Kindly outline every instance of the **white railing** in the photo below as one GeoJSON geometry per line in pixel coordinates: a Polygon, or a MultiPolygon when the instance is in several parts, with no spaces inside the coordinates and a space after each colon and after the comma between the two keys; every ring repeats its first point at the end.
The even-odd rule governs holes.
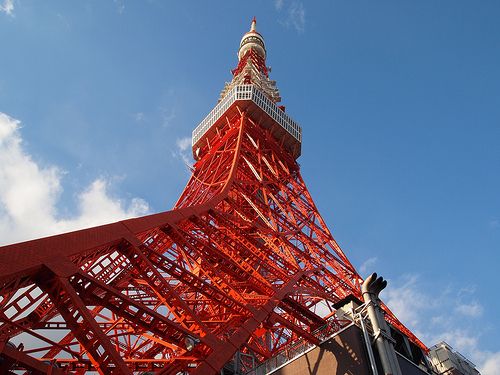
{"type": "Polygon", "coordinates": [[[227,94],[201,122],[192,132],[192,145],[195,145],[203,136],[221,117],[234,102],[238,100],[250,100],[253,102],[266,113],[294,138],[301,144],[302,132],[301,127],[273,102],[261,91],[253,85],[240,85],[233,87],[227,94]]]}

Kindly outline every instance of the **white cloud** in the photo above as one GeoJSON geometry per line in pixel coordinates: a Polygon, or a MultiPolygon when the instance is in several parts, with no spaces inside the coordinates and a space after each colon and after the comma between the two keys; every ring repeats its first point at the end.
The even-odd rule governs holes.
{"type": "Polygon", "coordinates": [[[75,227],[87,227],[115,221],[128,217],[132,217],[142,215],[149,211],[149,206],[145,201],[139,198],[132,198],[129,204],[125,204],[122,200],[110,197],[108,193],[109,182],[99,177],[84,191],[78,195],[79,216],[69,220],[63,220],[59,221],[60,227],[65,231],[71,230],[75,227]]]}
{"type": "Polygon", "coordinates": [[[453,330],[445,331],[440,333],[440,340],[449,343],[452,347],[456,348],[460,352],[466,352],[470,353],[475,351],[477,347],[478,343],[478,337],[470,334],[469,330],[458,328],[454,328],[453,330]]]}
{"type": "Polygon", "coordinates": [[[473,302],[469,304],[466,303],[460,304],[456,306],[455,311],[456,311],[461,314],[470,317],[478,317],[482,315],[483,311],[483,309],[481,305],[477,302],[473,302]]]}
{"type": "Polygon", "coordinates": [[[177,139],[176,143],[178,148],[182,151],[184,151],[188,150],[189,147],[190,149],[191,143],[191,138],[189,137],[183,137],[185,138],[177,139]]]}
{"type": "Polygon", "coordinates": [[[500,368],[500,352],[495,352],[497,353],[489,353],[484,361],[484,362],[480,368],[480,371],[482,375],[497,375],[500,368]]]}
{"type": "Polygon", "coordinates": [[[399,319],[405,324],[415,328],[419,326],[424,312],[433,308],[436,303],[436,297],[430,295],[424,294],[418,284],[418,276],[414,275],[406,275],[404,278],[404,283],[399,286],[390,285],[384,292],[386,296],[384,299],[387,304],[399,319]]]}
{"type": "Polygon", "coordinates": [[[4,0],[3,4],[0,5],[0,12],[4,12],[8,15],[13,16],[14,6],[14,1],[12,0],[4,0]]]}
{"type": "Polygon", "coordinates": [[[78,212],[69,218],[60,218],[57,206],[63,188],[61,183],[64,172],[56,166],[41,166],[23,147],[23,143],[20,131],[20,122],[0,112],[0,243],[6,244],[102,224],[140,215],[147,213],[149,208],[146,202],[141,199],[135,198],[128,202],[110,196],[108,191],[111,184],[103,178],[98,178],[76,196],[78,212]]]}
{"type": "Polygon", "coordinates": [[[305,30],[305,10],[302,2],[294,1],[291,5],[288,10],[288,21],[299,33],[303,33],[305,30]]]}
{"type": "Polygon", "coordinates": [[[390,282],[387,288],[383,299],[399,319],[406,325],[427,345],[433,345],[441,341],[445,341],[450,345],[477,365],[482,375],[492,375],[497,374],[500,367],[500,351],[494,351],[486,350],[482,347],[481,332],[484,322],[466,318],[482,316],[483,306],[474,300],[475,286],[465,285],[458,288],[435,285],[431,287],[416,275],[407,275],[401,280],[390,282]],[[463,303],[465,299],[472,302],[463,303]]]}
{"type": "Polygon", "coordinates": [[[367,272],[374,272],[372,271],[371,271],[376,263],[377,263],[378,259],[377,257],[372,257],[368,259],[363,263],[361,265],[359,268],[359,270],[362,275],[366,275],[367,272]]]}
{"type": "Polygon", "coordinates": [[[178,139],[177,139],[176,143],[178,150],[178,152],[174,154],[174,156],[179,157],[180,157],[187,166],[190,167],[192,166],[193,162],[190,152],[191,150],[191,137],[186,137],[178,139]]]}
{"type": "Polygon", "coordinates": [[[302,1],[294,0],[285,4],[285,0],[275,0],[275,7],[278,12],[284,11],[285,18],[278,21],[286,27],[295,29],[298,33],[302,33],[305,31],[306,17],[306,12],[302,1]]]}

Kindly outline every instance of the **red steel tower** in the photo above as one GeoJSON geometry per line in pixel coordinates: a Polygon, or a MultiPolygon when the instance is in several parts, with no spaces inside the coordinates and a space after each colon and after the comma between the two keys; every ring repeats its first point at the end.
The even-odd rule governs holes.
{"type": "MultiPolygon", "coordinates": [[[[166,374],[214,374],[237,355],[242,361],[262,362],[299,340],[315,344],[347,323],[337,318],[335,304],[349,295],[361,299],[361,278],[334,239],[318,211],[301,176],[297,159],[301,152],[301,127],[279,106],[280,96],[275,82],[269,78],[264,39],[256,30],[255,18],[250,30],[242,37],[232,81],[226,84],[215,107],[193,132],[194,172],[174,208],[170,211],[36,240],[0,247],[0,373],[22,369],[36,373],[74,373],[127,374],[151,371],[166,374]]],[[[385,308],[387,321],[425,350],[424,345],[385,308]]]]}

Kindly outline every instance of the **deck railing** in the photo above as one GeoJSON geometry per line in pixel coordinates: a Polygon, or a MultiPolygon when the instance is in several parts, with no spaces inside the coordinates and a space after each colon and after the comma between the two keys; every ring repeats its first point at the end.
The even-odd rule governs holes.
{"type": "Polygon", "coordinates": [[[221,117],[234,102],[240,100],[250,100],[253,102],[266,113],[294,138],[300,143],[302,138],[302,128],[289,116],[273,102],[261,91],[253,85],[249,84],[247,85],[239,85],[232,88],[226,95],[202,121],[192,132],[192,145],[194,146],[205,134],[221,117]]]}

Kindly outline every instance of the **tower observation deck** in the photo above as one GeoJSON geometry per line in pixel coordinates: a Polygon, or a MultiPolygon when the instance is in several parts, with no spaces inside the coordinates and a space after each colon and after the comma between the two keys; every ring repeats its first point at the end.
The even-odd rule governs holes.
{"type": "Polygon", "coordinates": [[[199,159],[204,151],[209,147],[209,139],[224,126],[225,119],[236,116],[238,110],[244,111],[252,117],[260,119],[259,124],[265,129],[269,130],[277,140],[283,141],[283,147],[287,150],[297,159],[300,155],[301,151],[302,129],[298,124],[260,90],[256,85],[250,84],[234,85],[216,106],[193,131],[192,137],[193,155],[195,159],[199,159]]]}
{"type": "MultiPolygon", "coordinates": [[[[255,18],[250,30],[242,37],[238,51],[238,64],[221,92],[218,103],[193,131],[192,145],[195,161],[190,179],[172,210],[82,230],[0,247],[0,373],[24,372],[60,374],[82,374],[87,372],[103,374],[233,374],[267,374],[267,365],[310,349],[355,326],[354,337],[360,337],[360,323],[366,336],[382,337],[381,345],[399,346],[414,367],[419,365],[426,348],[371,291],[362,291],[363,280],[335,240],[315,205],[302,178],[297,160],[301,153],[302,129],[278,104],[281,98],[275,82],[269,78],[264,37],[257,31],[255,18]],[[377,324],[364,326],[365,310],[379,308],[377,324]],[[372,299],[349,313],[344,307],[347,301],[361,301],[367,294],[372,299]]],[[[370,357],[372,366],[376,366],[377,355],[370,357]]],[[[377,279],[374,286],[383,284],[377,279]]]]}

